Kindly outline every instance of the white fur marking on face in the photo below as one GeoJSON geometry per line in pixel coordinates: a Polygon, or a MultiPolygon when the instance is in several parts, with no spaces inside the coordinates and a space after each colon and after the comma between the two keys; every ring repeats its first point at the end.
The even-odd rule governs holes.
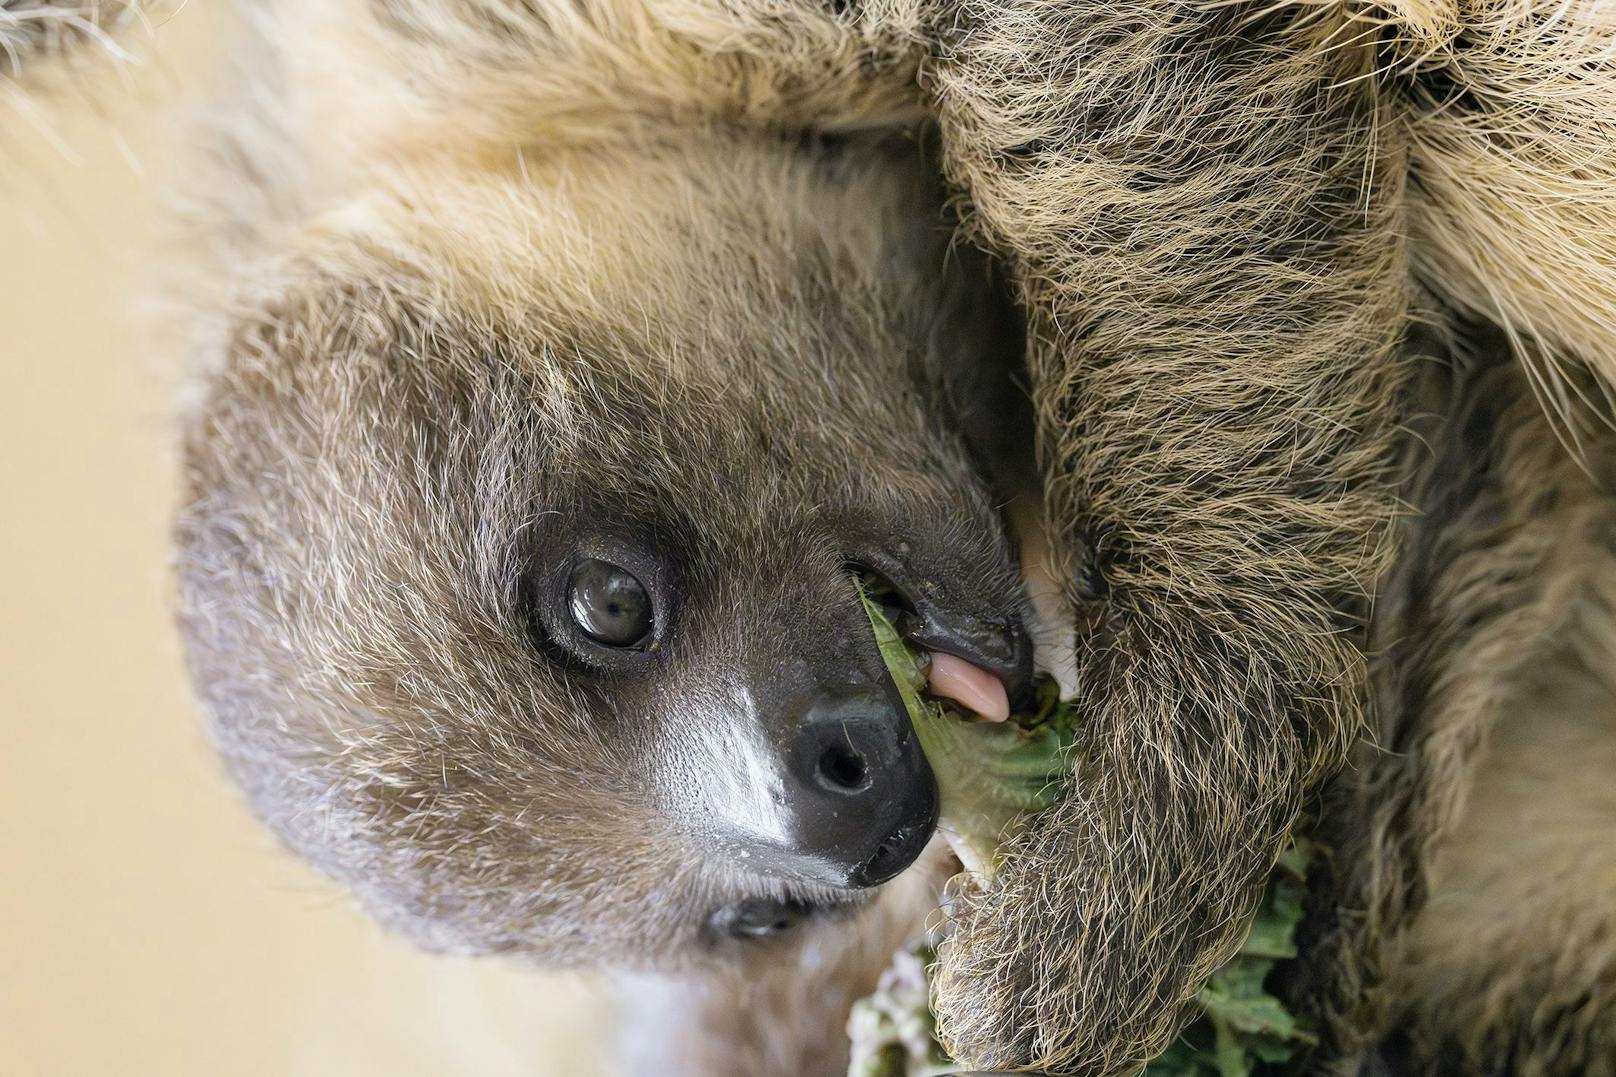
{"type": "Polygon", "coordinates": [[[697,702],[682,733],[693,740],[681,769],[689,778],[681,784],[693,798],[699,814],[710,820],[747,820],[747,836],[769,843],[788,845],[793,839],[791,818],[785,807],[784,777],[776,760],[777,752],[766,742],[752,692],[744,685],[726,685],[697,702]]]}

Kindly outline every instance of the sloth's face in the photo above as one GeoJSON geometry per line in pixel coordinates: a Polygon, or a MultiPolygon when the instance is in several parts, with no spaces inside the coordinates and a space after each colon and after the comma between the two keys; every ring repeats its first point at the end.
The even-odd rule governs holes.
{"type": "Polygon", "coordinates": [[[194,674],[226,757],[257,810],[300,853],[353,888],[373,913],[432,947],[653,966],[723,952],[859,903],[914,860],[933,833],[936,785],[874,645],[854,576],[879,574],[916,639],[1016,688],[1031,672],[1016,571],[996,500],[963,433],[970,409],[951,402],[946,369],[988,345],[988,330],[926,308],[938,300],[908,283],[842,302],[820,277],[834,262],[811,251],[785,278],[714,287],[701,319],[631,317],[533,292],[530,310],[425,279],[422,266],[378,262],[339,277],[312,268],[240,330],[187,443],[191,500],[179,525],[182,618],[194,674]]]}

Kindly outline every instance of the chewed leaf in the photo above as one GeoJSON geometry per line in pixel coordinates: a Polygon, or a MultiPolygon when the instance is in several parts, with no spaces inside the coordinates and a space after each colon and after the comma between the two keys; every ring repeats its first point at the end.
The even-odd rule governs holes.
{"type": "Polygon", "coordinates": [[[944,705],[923,695],[927,676],[879,604],[863,596],[878,647],[902,699],[939,787],[939,827],[969,872],[991,878],[998,848],[1019,818],[1054,804],[1069,773],[1069,753],[1075,740],[1066,708],[1057,702],[1038,718],[1036,728],[1024,728],[1018,716],[1004,723],[971,722],[951,713],[944,705]]]}

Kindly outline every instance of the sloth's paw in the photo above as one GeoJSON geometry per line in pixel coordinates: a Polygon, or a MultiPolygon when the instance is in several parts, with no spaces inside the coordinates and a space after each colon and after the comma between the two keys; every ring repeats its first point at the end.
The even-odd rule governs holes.
{"type": "Polygon", "coordinates": [[[1129,1072],[1160,1053],[1173,1036],[1185,1009],[1172,998],[1185,984],[1177,932],[1182,929],[1183,911],[1163,901],[1163,887],[1144,869],[1135,873],[1128,857],[1113,857],[1108,879],[1082,846],[1095,832],[1080,822],[1088,809],[1073,797],[1040,814],[1006,847],[991,882],[973,874],[958,876],[949,897],[949,931],[939,948],[932,995],[942,1046],[965,1068],[1065,1075],[1106,1075],[1129,1072]]]}
{"type": "MultiPolygon", "coordinates": [[[[1045,963],[1043,949],[1059,932],[1030,939],[1026,936],[1037,916],[1018,909],[1028,887],[1003,884],[985,887],[963,875],[952,897],[950,935],[939,948],[934,972],[932,1005],[939,1019],[938,1033],[947,1053],[963,1065],[986,1070],[1026,1067],[1042,1053],[1037,1046],[1048,1038],[1039,1029],[1040,995],[1048,982],[1038,972],[1045,963]]],[[[1046,907],[1044,917],[1059,913],[1046,907]]]]}
{"type": "Polygon", "coordinates": [[[950,895],[950,930],[939,950],[932,989],[943,1045],[960,1064],[978,1069],[1052,1073],[1089,1072],[1084,1052],[1113,1038],[1094,1024],[1104,1018],[1105,1006],[1095,1006],[1086,993],[1099,979],[1087,963],[1104,960],[1106,946],[1083,945],[1092,926],[1079,915],[1085,888],[1073,875],[1061,838],[1063,812],[1059,806],[1045,813],[1006,848],[991,882],[970,874],[958,878],[950,895]]]}

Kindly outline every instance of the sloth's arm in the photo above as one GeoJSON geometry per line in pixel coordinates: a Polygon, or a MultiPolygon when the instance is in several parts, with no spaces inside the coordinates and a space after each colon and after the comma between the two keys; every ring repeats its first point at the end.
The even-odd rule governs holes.
{"type": "Polygon", "coordinates": [[[1367,58],[1334,8],[1154,1],[1138,4],[1005,0],[944,13],[931,77],[953,176],[968,190],[983,236],[1014,262],[1032,320],[1032,376],[1049,516],[1078,620],[1079,688],[1087,746],[1073,794],[1011,845],[996,883],[960,894],[936,989],[946,1043],[966,1065],[1091,1074],[1123,1072],[1166,1047],[1190,997],[1239,942],[1246,914],[1311,784],[1337,766],[1360,721],[1363,665],[1356,637],[1394,512],[1387,476],[1400,370],[1395,354],[1407,306],[1399,219],[1401,157],[1386,135],[1367,58]]]}
{"type": "Polygon", "coordinates": [[[1616,22],[1608,5],[1594,0],[1485,0],[1472,5],[1397,5],[1396,53],[1386,61],[1414,74],[1407,87],[1410,130],[1414,132],[1411,161],[1410,222],[1417,274],[1447,301],[1533,338],[1543,353],[1523,355],[1543,381],[1543,397],[1570,438],[1600,440],[1600,432],[1579,430],[1588,417],[1574,414],[1579,391],[1560,367],[1581,359],[1610,387],[1616,387],[1616,137],[1616,22]]]}

